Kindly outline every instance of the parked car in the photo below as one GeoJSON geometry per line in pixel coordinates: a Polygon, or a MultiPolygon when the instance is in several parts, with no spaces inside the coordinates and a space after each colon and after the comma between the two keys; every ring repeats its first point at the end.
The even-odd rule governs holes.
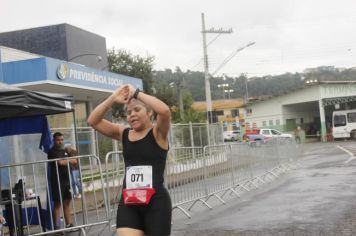
{"type": "Polygon", "coordinates": [[[292,140],[293,136],[292,134],[284,133],[281,132],[277,130],[273,129],[260,129],[259,131],[259,135],[260,134],[268,138],[291,138],[292,140]]]}
{"type": "Polygon", "coordinates": [[[234,130],[230,131],[224,131],[223,134],[224,141],[236,141],[240,140],[240,131],[238,130],[234,130]]]}

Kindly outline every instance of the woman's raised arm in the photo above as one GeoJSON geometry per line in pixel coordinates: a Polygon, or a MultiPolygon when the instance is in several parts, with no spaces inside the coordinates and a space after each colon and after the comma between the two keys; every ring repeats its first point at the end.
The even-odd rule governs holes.
{"type": "Polygon", "coordinates": [[[116,103],[120,104],[124,104],[129,101],[130,93],[130,89],[128,85],[124,85],[119,88],[110,96],[96,107],[89,116],[87,121],[89,125],[102,134],[106,136],[110,137],[114,139],[121,140],[122,138],[122,133],[125,127],[123,125],[115,124],[103,118],[108,110],[116,103]]]}

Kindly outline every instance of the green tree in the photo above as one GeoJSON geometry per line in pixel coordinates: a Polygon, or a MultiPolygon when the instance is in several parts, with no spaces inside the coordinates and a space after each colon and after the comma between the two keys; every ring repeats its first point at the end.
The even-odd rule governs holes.
{"type": "Polygon", "coordinates": [[[153,76],[153,69],[154,57],[152,56],[142,57],[138,55],[134,55],[127,51],[123,49],[115,50],[117,49],[113,48],[108,50],[108,65],[109,71],[137,78],[142,79],[143,83],[143,90],[149,94],[152,94],[153,76]]]}
{"type": "MultiPolygon", "coordinates": [[[[142,57],[138,55],[134,55],[128,51],[121,49],[117,50],[114,48],[108,50],[108,68],[110,72],[118,73],[121,74],[137,78],[142,79],[143,83],[143,89],[146,93],[151,94],[153,93],[152,89],[153,83],[153,69],[154,57],[152,56],[142,57]]],[[[114,105],[112,113],[115,118],[124,116],[124,111],[123,106],[119,105],[114,105]]]]}
{"type": "Polygon", "coordinates": [[[177,103],[177,99],[176,94],[173,88],[170,87],[165,85],[160,85],[158,88],[154,87],[156,91],[154,95],[165,103],[170,107],[172,107],[176,105],[177,103]]]}
{"type": "Polygon", "coordinates": [[[198,112],[192,109],[191,106],[194,102],[192,94],[189,90],[185,89],[183,91],[183,101],[184,113],[184,117],[183,121],[180,117],[180,113],[179,110],[178,105],[173,106],[176,109],[172,109],[172,119],[173,123],[183,123],[194,122],[192,123],[199,122],[204,122],[206,119],[204,113],[198,112]]]}

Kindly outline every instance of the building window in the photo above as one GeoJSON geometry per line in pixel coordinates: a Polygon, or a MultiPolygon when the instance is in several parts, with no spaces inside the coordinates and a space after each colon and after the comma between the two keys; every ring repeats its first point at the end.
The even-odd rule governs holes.
{"type": "Polygon", "coordinates": [[[262,134],[265,135],[270,135],[270,130],[266,129],[267,130],[262,130],[262,134]]]}
{"type": "Polygon", "coordinates": [[[266,125],[266,121],[263,121],[262,124],[263,127],[267,126],[266,125]]]}
{"type": "Polygon", "coordinates": [[[273,124],[273,120],[269,120],[269,125],[272,126],[273,124]]]}
{"type": "Polygon", "coordinates": [[[303,124],[304,123],[304,119],[302,118],[300,118],[300,124],[303,124]]]}
{"type": "Polygon", "coordinates": [[[234,117],[239,117],[239,109],[235,109],[231,110],[231,116],[234,117]]]}
{"type": "Polygon", "coordinates": [[[224,111],[220,110],[216,111],[213,111],[213,114],[216,116],[223,116],[224,115],[224,111]]]}
{"type": "Polygon", "coordinates": [[[347,119],[349,123],[355,123],[356,121],[356,112],[349,112],[351,113],[347,113],[347,119]]]}
{"type": "Polygon", "coordinates": [[[247,114],[252,114],[252,110],[253,109],[250,108],[246,109],[247,114]]]}
{"type": "Polygon", "coordinates": [[[280,120],[278,118],[276,121],[276,125],[280,125],[280,120]]]}

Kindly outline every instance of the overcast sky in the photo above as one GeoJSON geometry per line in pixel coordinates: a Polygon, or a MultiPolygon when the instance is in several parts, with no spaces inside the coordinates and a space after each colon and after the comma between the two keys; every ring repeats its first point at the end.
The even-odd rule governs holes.
{"type": "MultiPolygon", "coordinates": [[[[202,57],[203,57],[201,26],[201,13],[205,13],[205,20],[206,28],[232,28],[234,33],[221,35],[208,46],[209,63],[209,72],[214,72],[231,53],[251,42],[256,42],[256,44],[241,51],[220,69],[216,73],[216,75],[226,74],[230,76],[237,76],[242,73],[247,73],[248,77],[280,74],[286,72],[301,72],[305,69],[319,66],[356,67],[356,0],[251,0],[247,1],[237,0],[132,0],[128,1],[110,0],[0,0],[1,11],[0,32],[4,32],[61,23],[67,23],[100,35],[106,38],[107,47],[123,48],[141,56],[150,55],[155,56],[155,69],[159,70],[167,68],[173,69],[177,66],[184,70],[194,70],[203,71],[202,57]]],[[[210,34],[206,36],[208,42],[215,38],[217,34],[210,34]]]]}

